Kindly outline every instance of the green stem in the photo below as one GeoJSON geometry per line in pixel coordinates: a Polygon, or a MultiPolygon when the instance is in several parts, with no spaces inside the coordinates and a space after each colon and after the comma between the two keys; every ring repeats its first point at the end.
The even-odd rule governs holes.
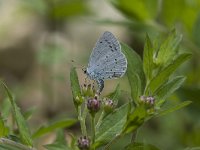
{"type": "Polygon", "coordinates": [[[137,129],[136,131],[132,133],[131,142],[132,143],[134,143],[137,138],[137,129]]]}
{"type": "MultiPolygon", "coordinates": [[[[82,115],[81,110],[81,106],[82,105],[78,106],[78,120],[80,121],[81,131],[83,136],[87,136],[87,131],[85,123],[85,119],[82,115]]],[[[85,112],[85,107],[84,110],[85,112]]],[[[83,112],[83,114],[84,114],[84,113],[83,112]]]]}
{"type": "Polygon", "coordinates": [[[91,128],[92,140],[92,144],[96,143],[95,142],[95,115],[91,115],[91,128]]]}

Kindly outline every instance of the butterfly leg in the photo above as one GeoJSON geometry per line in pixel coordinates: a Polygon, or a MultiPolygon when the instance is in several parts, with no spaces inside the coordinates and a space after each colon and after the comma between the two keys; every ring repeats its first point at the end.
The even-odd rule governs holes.
{"type": "Polygon", "coordinates": [[[104,81],[102,79],[98,79],[97,82],[99,89],[99,91],[98,89],[99,96],[102,91],[104,87],[104,81]]]}

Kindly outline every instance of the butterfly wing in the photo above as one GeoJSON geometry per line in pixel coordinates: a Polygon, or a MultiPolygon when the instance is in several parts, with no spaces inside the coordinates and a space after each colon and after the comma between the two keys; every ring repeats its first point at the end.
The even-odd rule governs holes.
{"type": "Polygon", "coordinates": [[[107,31],[106,31],[100,38],[97,42],[91,54],[89,62],[88,67],[89,72],[95,74],[96,79],[106,79],[117,78],[123,76],[126,71],[127,67],[127,61],[125,55],[121,52],[121,48],[119,43],[117,39],[115,38],[113,34],[107,31]]]}

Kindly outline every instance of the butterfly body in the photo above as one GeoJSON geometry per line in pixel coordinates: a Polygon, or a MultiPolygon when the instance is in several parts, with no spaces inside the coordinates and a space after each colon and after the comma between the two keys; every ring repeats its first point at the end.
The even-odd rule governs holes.
{"type": "Polygon", "coordinates": [[[118,41],[111,32],[106,31],[99,39],[96,44],[90,56],[89,63],[87,67],[85,72],[90,79],[93,80],[97,81],[99,88],[99,92],[101,92],[103,90],[104,86],[104,80],[109,79],[113,79],[121,77],[125,74],[127,67],[127,60],[125,56],[121,51],[121,49],[120,45],[118,41]]]}

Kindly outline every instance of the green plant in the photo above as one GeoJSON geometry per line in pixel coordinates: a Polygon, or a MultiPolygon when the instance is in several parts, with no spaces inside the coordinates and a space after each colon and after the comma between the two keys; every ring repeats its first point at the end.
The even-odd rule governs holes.
{"type": "Polygon", "coordinates": [[[173,106],[164,107],[167,102],[167,98],[170,96],[182,85],[185,80],[185,76],[177,76],[173,74],[179,67],[182,64],[190,58],[192,54],[184,53],[179,53],[179,45],[181,40],[181,36],[177,34],[175,30],[172,30],[167,39],[163,41],[157,39],[152,42],[147,34],[144,49],[143,61],[141,58],[135,51],[125,44],[121,42],[121,47],[124,54],[126,55],[128,63],[127,75],[129,82],[131,91],[129,101],[125,103],[125,100],[121,106],[117,106],[119,97],[121,93],[119,84],[114,91],[106,96],[96,95],[96,90],[90,84],[86,85],[80,86],[78,77],[75,66],[71,68],[70,77],[73,100],[78,116],[78,120],[80,122],[81,132],[81,136],[78,138],[72,134],[70,142],[65,140],[65,136],[62,129],[74,125],[77,121],[76,119],[66,119],[57,121],[41,127],[32,134],[29,127],[28,127],[26,118],[31,115],[32,111],[22,114],[7,86],[1,81],[2,84],[8,96],[9,102],[5,100],[6,104],[4,109],[2,109],[0,119],[0,148],[16,150],[20,149],[25,150],[34,149],[34,140],[47,133],[57,130],[57,137],[54,143],[44,146],[49,150],[64,150],[89,149],[93,150],[101,148],[106,150],[111,149],[111,145],[115,145],[115,141],[122,139],[126,136],[131,137],[129,143],[123,146],[126,150],[140,148],[157,150],[158,148],[150,144],[137,142],[136,137],[139,128],[148,121],[153,118],[164,115],[189,105],[192,101],[185,101],[173,106]],[[9,114],[8,110],[12,110],[12,115],[13,125],[8,124],[7,119],[9,114]],[[87,118],[91,121],[90,129],[86,126],[87,118]],[[17,128],[17,133],[13,128],[16,122],[17,128]]]}
{"type": "MultiPolygon", "coordinates": [[[[90,113],[92,122],[91,125],[91,135],[89,135],[86,129],[85,119],[86,119],[88,112],[87,106],[86,105],[89,98],[94,97],[93,88],[86,86],[84,90],[81,90],[75,68],[71,68],[71,83],[75,106],[76,106],[82,131],[82,135],[86,138],[91,141],[90,149],[96,149],[100,147],[104,149],[109,149],[112,144],[117,140],[129,134],[134,134],[129,145],[125,146],[125,149],[137,148],[138,146],[143,147],[152,148],[153,146],[140,143],[136,144],[134,140],[134,137],[139,127],[140,127],[150,119],[159,116],[172,112],[186,106],[192,102],[190,101],[185,101],[174,106],[171,106],[166,109],[164,107],[167,98],[176,90],[181,86],[185,79],[185,76],[171,76],[178,68],[182,64],[191,57],[191,54],[185,53],[179,53],[178,47],[181,40],[181,36],[177,34],[174,29],[169,35],[168,38],[159,45],[160,41],[157,40],[152,43],[147,34],[144,50],[143,61],[137,53],[125,44],[121,42],[122,50],[128,59],[128,66],[127,75],[131,89],[131,96],[130,101],[117,108],[118,107],[113,107],[109,113],[105,113],[105,109],[101,109],[99,113],[101,114],[99,118],[90,113]],[[96,125],[94,129],[94,116],[96,121],[96,125]]],[[[115,101],[117,100],[120,93],[119,87],[118,85],[114,92],[105,98],[115,101]]],[[[106,99],[102,97],[96,97],[96,99],[106,99]]]]}

